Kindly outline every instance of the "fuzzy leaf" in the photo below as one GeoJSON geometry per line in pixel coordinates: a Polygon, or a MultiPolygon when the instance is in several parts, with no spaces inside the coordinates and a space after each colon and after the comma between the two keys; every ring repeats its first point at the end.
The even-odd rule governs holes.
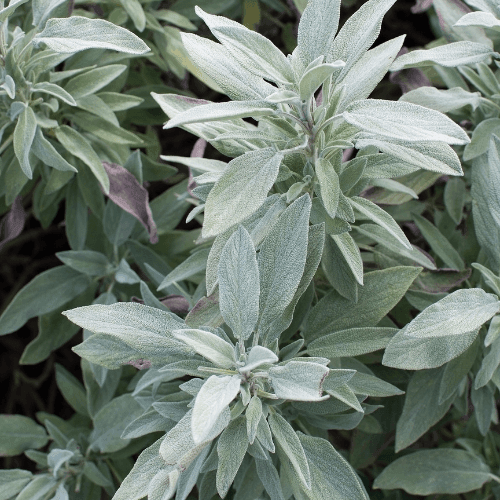
{"type": "Polygon", "coordinates": [[[228,165],[222,176],[211,190],[206,201],[204,223],[202,233],[206,238],[218,235],[230,227],[242,221],[256,211],[264,202],[278,175],[279,168],[283,155],[276,152],[272,147],[249,152],[232,160],[228,165]]]}
{"type": "Polygon", "coordinates": [[[73,16],[68,18],[52,19],[48,20],[44,29],[33,38],[33,43],[38,44],[43,42],[52,50],[62,53],[73,53],[90,48],[112,49],[123,53],[142,55],[150,50],[142,40],[131,32],[112,23],[101,19],[91,19],[79,16],[73,16]]]}
{"type": "Polygon", "coordinates": [[[226,323],[232,330],[235,337],[244,341],[250,337],[257,322],[259,314],[259,303],[260,289],[259,272],[255,249],[250,236],[243,226],[239,226],[238,230],[228,240],[221,253],[218,269],[219,293],[219,302],[221,313],[226,323]]]}
{"type": "Polygon", "coordinates": [[[18,455],[26,450],[31,448],[35,449],[43,447],[49,440],[44,428],[29,418],[21,415],[10,415],[4,414],[0,416],[0,456],[13,456],[18,455]]]}

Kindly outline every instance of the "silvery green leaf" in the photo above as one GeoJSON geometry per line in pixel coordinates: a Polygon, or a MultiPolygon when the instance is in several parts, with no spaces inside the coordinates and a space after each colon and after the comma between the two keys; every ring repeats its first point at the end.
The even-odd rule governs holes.
{"type": "Polygon", "coordinates": [[[395,0],[369,0],[358,9],[345,23],[336,36],[330,49],[326,55],[326,62],[331,62],[339,59],[345,61],[346,65],[342,71],[340,78],[347,74],[350,69],[364,54],[377,38],[379,34],[383,18],[386,13],[395,2],[395,0]]]}
{"type": "Polygon", "coordinates": [[[218,418],[239,393],[241,380],[236,376],[222,376],[211,375],[201,388],[196,397],[193,409],[191,424],[192,434],[194,442],[198,444],[202,442],[210,432],[216,423],[218,418]]]}
{"type": "Polygon", "coordinates": [[[277,363],[279,359],[274,352],[269,349],[259,345],[255,345],[257,346],[252,347],[247,357],[245,365],[238,370],[241,372],[249,372],[260,366],[264,364],[272,364],[277,363]]]}
{"type": "Polygon", "coordinates": [[[302,445],[296,433],[290,424],[279,414],[274,412],[269,415],[268,420],[272,433],[278,445],[278,452],[282,462],[286,460],[290,461],[292,466],[298,476],[300,481],[306,489],[311,489],[311,477],[308,462],[302,445]]]}
{"type": "Polygon", "coordinates": [[[33,176],[32,167],[29,160],[29,154],[35,135],[37,128],[36,115],[30,106],[25,105],[18,118],[14,131],[13,142],[15,154],[19,162],[19,164],[23,172],[30,180],[33,176]]]}
{"type": "Polygon", "coordinates": [[[404,295],[411,284],[420,272],[420,268],[400,266],[378,271],[369,272],[364,275],[364,286],[359,288],[358,302],[354,303],[344,298],[334,291],[328,293],[313,307],[306,321],[303,336],[307,343],[329,333],[350,328],[359,327],[375,326],[399,301],[404,295]]]}
{"type": "Polygon", "coordinates": [[[259,273],[255,249],[249,234],[243,226],[239,227],[228,240],[221,253],[218,269],[219,293],[219,304],[222,315],[226,323],[232,330],[235,337],[243,341],[249,338],[257,322],[259,313],[259,300],[260,290],[259,273]]]}
{"type": "Polygon", "coordinates": [[[158,291],[167,288],[173,284],[200,273],[204,271],[206,267],[206,263],[209,252],[209,248],[203,248],[192,254],[168,274],[157,288],[158,291]]]}
{"type": "Polygon", "coordinates": [[[398,421],[396,429],[396,443],[395,445],[396,453],[413,443],[444,416],[455,398],[455,393],[439,405],[439,390],[443,372],[442,369],[433,369],[414,372],[407,388],[405,402],[403,411],[398,421]]]}
{"type": "Polygon", "coordinates": [[[424,253],[419,250],[416,246],[412,245],[412,250],[402,247],[396,239],[385,229],[380,226],[373,224],[363,224],[360,226],[355,226],[356,230],[389,250],[409,259],[430,270],[436,270],[435,264],[424,253]]]}
{"type": "Polygon", "coordinates": [[[56,253],[56,255],[63,263],[76,270],[92,276],[102,276],[109,272],[111,265],[106,256],[99,252],[87,250],[81,251],[65,251],[56,253]]]}
{"type": "Polygon", "coordinates": [[[0,12],[0,23],[2,23],[21,5],[25,3],[29,0],[11,0],[8,6],[1,9],[0,12]]]}
{"type": "Polygon", "coordinates": [[[70,171],[77,172],[77,169],[66,161],[58,152],[50,142],[46,139],[41,130],[38,127],[31,148],[31,152],[44,163],[60,171],[70,171]]]}
{"type": "MultiPolygon", "coordinates": [[[[372,145],[377,147],[382,152],[390,156],[384,162],[382,158],[378,159],[381,164],[382,169],[388,162],[394,162],[396,158],[404,162],[408,169],[408,165],[447,175],[463,175],[462,169],[459,158],[453,149],[448,144],[433,141],[409,142],[402,141],[402,143],[394,142],[374,137],[367,137],[365,136],[356,141],[356,147],[359,149],[372,145]]],[[[378,162],[372,162],[370,157],[367,163],[367,167],[364,172],[364,176],[380,177],[384,170],[379,173],[374,171],[378,166],[378,162]]],[[[388,177],[396,177],[410,172],[403,170],[405,165],[399,167],[400,174],[397,176],[397,171],[386,176],[388,177]]],[[[390,166],[385,166],[386,171],[391,171],[390,166]]]]}
{"type": "Polygon", "coordinates": [[[251,30],[240,24],[224,17],[211,15],[196,6],[195,11],[205,22],[213,34],[228,50],[235,59],[250,72],[258,75],[270,81],[282,83],[293,83],[295,78],[289,62],[285,56],[270,40],[256,32],[251,30]]]}
{"type": "Polygon", "coordinates": [[[33,25],[38,27],[39,29],[43,29],[46,21],[57,7],[63,3],[64,3],[64,0],[35,0],[32,2],[33,16],[33,25]]]}
{"type": "Polygon", "coordinates": [[[209,193],[206,202],[204,223],[202,233],[206,238],[218,235],[230,227],[242,221],[256,211],[264,202],[270,189],[276,180],[283,155],[272,148],[268,148],[249,152],[232,160],[228,165],[222,176],[209,193]]]}
{"type": "Polygon", "coordinates": [[[500,303],[495,295],[486,293],[479,288],[457,290],[424,310],[402,330],[406,336],[421,338],[435,337],[464,334],[478,328],[500,311],[500,303]]]}
{"type": "Polygon", "coordinates": [[[389,101],[373,99],[367,99],[362,101],[357,101],[349,105],[342,115],[347,122],[367,132],[408,142],[427,141],[438,141],[456,145],[464,145],[470,142],[468,136],[465,131],[442,113],[415,104],[398,101],[389,101]]]}
{"type": "Polygon", "coordinates": [[[282,399],[298,401],[320,401],[328,398],[322,395],[322,384],[329,372],[328,368],[320,364],[293,360],[281,366],[272,366],[269,370],[269,377],[275,393],[278,398],[282,399]]]}
{"type": "MultiPolygon", "coordinates": [[[[479,432],[484,436],[488,433],[492,420],[493,414],[497,415],[495,398],[493,392],[488,385],[478,388],[472,387],[470,394],[471,398],[471,402],[474,407],[474,414],[479,432]]],[[[498,417],[494,417],[495,421],[498,417]]]]}
{"type": "Polygon", "coordinates": [[[290,90],[280,90],[266,97],[266,101],[273,103],[286,103],[300,105],[300,99],[299,95],[295,92],[290,90]]]}
{"type": "Polygon", "coordinates": [[[236,361],[234,351],[234,347],[229,343],[218,336],[207,331],[195,329],[181,329],[172,331],[174,337],[184,343],[196,352],[204,357],[216,365],[225,368],[231,368],[235,366],[236,361]]]}
{"type": "Polygon", "coordinates": [[[57,473],[61,466],[71,458],[74,456],[74,451],[59,449],[55,448],[49,453],[47,457],[48,466],[53,469],[53,474],[57,479],[57,473]]]}
{"type": "Polygon", "coordinates": [[[395,60],[391,67],[391,71],[398,71],[403,69],[438,65],[446,67],[454,67],[487,61],[493,56],[498,57],[498,54],[492,50],[489,46],[480,43],[469,41],[459,41],[425,50],[416,50],[402,55],[395,60]]]}
{"type": "Polygon", "coordinates": [[[384,353],[383,364],[389,366],[407,370],[419,370],[439,367],[460,355],[470,347],[478,335],[479,329],[465,332],[458,334],[450,333],[438,336],[423,337],[411,336],[405,335],[405,328],[402,328],[390,341],[384,353]]]}
{"type": "Polygon", "coordinates": [[[347,105],[354,101],[367,98],[386,74],[390,66],[400,50],[404,40],[404,35],[381,44],[365,53],[354,66],[350,69],[342,80],[342,85],[345,86],[345,94],[342,96],[341,101],[338,105],[337,112],[343,111],[347,105]]]}
{"type": "Polygon", "coordinates": [[[0,471],[0,484],[2,488],[2,492],[0,495],[0,500],[7,500],[12,498],[20,492],[27,483],[29,483],[33,475],[31,472],[19,469],[14,469],[10,470],[4,470],[0,471]]]}
{"type": "Polygon", "coordinates": [[[210,451],[210,446],[206,446],[205,448],[187,469],[180,474],[177,484],[176,495],[176,500],[186,500],[194,486],[195,486],[200,475],[200,470],[206,459],[210,451]]]}
{"type": "Polygon", "coordinates": [[[341,69],[345,66],[344,62],[339,60],[332,63],[321,64],[312,68],[305,72],[299,82],[299,91],[301,100],[307,102],[315,93],[322,84],[331,76],[339,73],[341,69]]]}
{"type": "Polygon", "coordinates": [[[161,443],[164,439],[164,435],[141,453],[135,462],[134,466],[122,482],[114,496],[114,500],[138,500],[147,495],[149,484],[153,478],[160,470],[165,469],[172,470],[173,468],[166,465],[159,453],[161,443]]]}
{"type": "Polygon", "coordinates": [[[494,136],[500,136],[500,118],[490,118],[480,122],[474,130],[472,134],[471,142],[465,147],[463,158],[467,160],[473,159],[487,152],[490,148],[491,142],[494,136]]]}
{"type": "Polygon", "coordinates": [[[216,478],[217,491],[222,499],[225,497],[242,463],[248,447],[248,442],[245,418],[241,416],[231,422],[224,431],[217,442],[217,450],[219,461],[216,478]]]}
{"type": "Polygon", "coordinates": [[[262,409],[262,403],[259,397],[253,396],[248,404],[247,409],[245,414],[246,418],[248,442],[251,444],[253,444],[256,437],[258,426],[263,414],[262,409]]]}
{"type": "Polygon", "coordinates": [[[298,28],[298,54],[305,67],[320,56],[328,54],[330,52],[333,41],[338,28],[341,2],[338,0],[312,0],[307,2],[307,6],[300,18],[300,22],[298,28]]]}
{"type": "Polygon", "coordinates": [[[48,436],[44,428],[28,417],[20,415],[10,415],[4,414],[0,416],[0,453],[4,456],[13,456],[21,454],[26,450],[32,448],[36,449],[45,446],[48,440],[48,436]]]}
{"type": "Polygon", "coordinates": [[[461,88],[457,87],[447,90],[440,90],[434,87],[420,87],[404,94],[400,97],[399,101],[409,102],[445,113],[456,110],[468,105],[474,110],[480,105],[482,95],[478,92],[468,92],[461,88]]]}
{"type": "Polygon", "coordinates": [[[404,394],[404,392],[393,385],[383,380],[372,375],[360,372],[356,372],[352,378],[346,383],[354,393],[359,394],[376,397],[387,397],[404,394]]]}
{"type": "MultiPolygon", "coordinates": [[[[499,297],[500,295],[500,277],[496,276],[491,270],[482,265],[477,263],[472,263],[472,267],[480,271],[485,282],[499,297]]],[[[486,343],[485,345],[490,345],[486,343]]]]}
{"type": "Polygon", "coordinates": [[[271,500],[285,500],[280,481],[280,475],[270,459],[266,460],[256,460],[255,463],[258,476],[271,500]]]}
{"type": "Polygon", "coordinates": [[[474,386],[475,389],[478,389],[486,385],[491,379],[494,373],[500,364],[500,339],[498,338],[492,342],[490,350],[483,359],[479,370],[476,376],[474,386]]]}
{"type": "Polygon", "coordinates": [[[265,417],[263,415],[258,425],[257,432],[256,436],[260,444],[266,449],[272,453],[276,452],[275,451],[275,446],[272,438],[272,434],[268,423],[265,417]]]}
{"type": "Polygon", "coordinates": [[[425,496],[438,493],[443,494],[454,495],[480,489],[484,484],[492,479],[489,468],[480,457],[464,450],[445,448],[427,450],[420,450],[397,459],[384,469],[375,481],[374,488],[387,490],[396,489],[402,489],[413,495],[425,496]]]}
{"type": "Polygon", "coordinates": [[[500,266],[500,259],[498,253],[498,246],[500,243],[500,193],[497,182],[500,178],[497,167],[500,163],[498,160],[497,145],[498,139],[495,139],[493,145],[496,150],[491,150],[491,159],[485,155],[480,156],[474,160],[472,171],[472,184],[471,193],[473,201],[472,205],[476,235],[481,246],[484,250],[490,262],[492,267],[498,269],[500,266]]]}
{"type": "Polygon", "coordinates": [[[86,306],[62,312],[70,320],[88,330],[110,335],[115,338],[111,340],[102,339],[102,335],[92,336],[74,350],[78,352],[99,355],[99,345],[109,345],[103,351],[112,355],[110,360],[108,355],[103,357],[103,362],[111,368],[118,368],[112,360],[119,352],[108,352],[109,346],[118,343],[122,351],[120,358],[123,362],[130,361],[129,357],[137,353],[137,357],[152,360],[157,363],[173,354],[187,354],[191,351],[184,343],[179,341],[172,336],[171,331],[183,326],[183,322],[174,319],[174,315],[165,311],[135,303],[126,303],[122,302],[107,306],[103,305],[86,306]]]}
{"type": "Polygon", "coordinates": [[[262,78],[257,76],[246,69],[238,62],[227,48],[219,44],[193,34],[182,33],[181,35],[184,46],[195,65],[216,82],[219,87],[232,99],[237,100],[241,100],[262,99],[276,91],[277,88],[266,82],[262,78]]]}
{"type": "Polygon", "coordinates": [[[35,477],[31,482],[26,485],[24,489],[20,492],[16,498],[16,500],[41,500],[48,495],[51,491],[55,491],[59,483],[51,476],[47,474],[40,474],[35,477]]]}
{"type": "Polygon", "coordinates": [[[156,473],[148,485],[147,494],[149,500],[169,500],[174,496],[176,489],[180,473],[179,469],[168,470],[170,469],[162,469],[156,473]]]}
{"type": "Polygon", "coordinates": [[[0,88],[2,88],[6,91],[8,96],[12,99],[15,99],[15,94],[16,90],[15,86],[15,82],[11,76],[9,75],[5,75],[4,83],[0,86],[0,88]]]}
{"type": "Polygon", "coordinates": [[[128,14],[130,18],[133,22],[136,29],[140,32],[144,31],[146,24],[146,16],[141,4],[138,0],[119,0],[124,9],[128,14]]]}
{"type": "Polygon", "coordinates": [[[138,37],[129,31],[105,20],[99,19],[91,19],[79,16],[73,16],[68,18],[52,19],[48,20],[44,29],[33,38],[33,44],[45,43],[47,47],[57,52],[68,53],[73,53],[90,48],[112,49],[123,53],[142,55],[150,50],[146,44],[138,37]]]}
{"type": "Polygon", "coordinates": [[[334,448],[327,440],[320,438],[306,435],[299,433],[299,438],[305,452],[309,465],[311,476],[311,490],[303,490],[303,498],[310,500],[339,500],[343,499],[356,500],[369,500],[369,497],[362,482],[348,461],[339,453],[334,448]]]}
{"type": "Polygon", "coordinates": [[[169,431],[162,441],[160,448],[160,455],[167,464],[171,465],[175,465],[182,470],[182,468],[187,468],[203,449],[225,429],[229,423],[230,419],[230,412],[226,406],[210,430],[205,440],[197,445],[193,440],[191,420],[192,416],[192,410],[189,410],[187,414],[180,420],[174,428],[169,431]]]}
{"type": "Polygon", "coordinates": [[[455,248],[441,232],[429,221],[423,217],[417,214],[412,215],[414,221],[431,248],[443,261],[446,265],[452,269],[459,270],[463,270],[465,266],[464,262],[455,248]]]}
{"type": "Polygon", "coordinates": [[[471,12],[461,17],[454,25],[454,27],[479,26],[489,28],[496,30],[500,30],[500,22],[492,13],[488,12],[471,12]]]}
{"type": "Polygon", "coordinates": [[[388,191],[407,194],[414,199],[418,199],[417,193],[412,189],[399,182],[392,179],[375,179],[370,182],[373,186],[382,188],[388,191]]]}
{"type": "Polygon", "coordinates": [[[307,251],[309,217],[311,206],[309,195],[304,195],[289,206],[282,214],[265,239],[261,246],[258,260],[261,285],[260,306],[260,315],[258,327],[259,332],[265,337],[269,328],[274,320],[281,315],[292,300],[301,280],[304,270],[307,251]]]}
{"type": "Polygon", "coordinates": [[[39,82],[31,87],[33,92],[39,92],[55,96],[64,102],[72,106],[76,106],[76,102],[72,95],[64,89],[57,85],[53,83],[47,82],[39,82]]]}
{"type": "Polygon", "coordinates": [[[168,129],[190,123],[198,123],[248,117],[263,116],[275,114],[276,110],[276,105],[266,101],[232,101],[220,103],[212,103],[194,107],[177,115],[167,122],[164,128],[168,129]]]}
{"type": "Polygon", "coordinates": [[[477,338],[475,342],[465,351],[457,357],[448,362],[444,368],[443,375],[440,384],[438,403],[440,404],[451,396],[462,382],[464,378],[468,374],[476,359],[479,345],[480,343],[480,338],[477,338]]]}
{"type": "Polygon", "coordinates": [[[326,211],[331,218],[335,218],[339,202],[340,192],[339,178],[331,162],[324,158],[319,158],[315,163],[315,170],[320,187],[321,199],[326,211]]]}
{"type": "Polygon", "coordinates": [[[83,161],[90,169],[102,186],[105,193],[109,195],[109,179],[100,159],[88,141],[78,132],[65,124],[55,129],[55,134],[58,140],[64,147],[69,152],[83,161]]]}
{"type": "Polygon", "coordinates": [[[443,199],[448,214],[456,225],[460,224],[465,203],[466,191],[466,186],[464,181],[458,178],[448,179],[445,187],[443,199]]]}
{"type": "Polygon", "coordinates": [[[487,335],[484,341],[484,345],[487,346],[491,345],[500,335],[500,316],[494,316],[491,321],[489,326],[487,335]]]}
{"type": "Polygon", "coordinates": [[[358,246],[348,232],[345,232],[337,235],[330,235],[330,237],[333,241],[347,264],[357,282],[361,285],[363,285],[363,265],[358,246]]]}
{"type": "Polygon", "coordinates": [[[94,428],[90,437],[90,445],[93,450],[103,453],[111,453],[119,450],[125,447],[131,441],[122,439],[120,437],[125,429],[129,424],[143,413],[143,409],[131,394],[124,394],[113,399],[99,410],[93,419],[94,428]],[[117,415],[121,415],[119,421],[117,421],[117,415]]]}
{"type": "Polygon", "coordinates": [[[350,407],[359,412],[364,412],[364,411],[358,399],[352,390],[347,383],[346,383],[335,386],[336,387],[325,388],[325,390],[328,394],[341,401],[350,407]]]}
{"type": "Polygon", "coordinates": [[[339,357],[347,357],[356,356],[379,350],[385,348],[391,339],[397,331],[397,328],[375,327],[367,327],[363,328],[354,328],[337,331],[328,335],[324,335],[308,344],[307,349],[308,353],[312,356],[320,356],[332,359],[339,357]]]}
{"type": "Polygon", "coordinates": [[[406,236],[397,223],[391,216],[377,205],[367,199],[355,196],[350,198],[349,199],[350,204],[359,212],[370,219],[377,224],[385,229],[403,245],[411,251],[412,247],[406,236]]]}
{"type": "Polygon", "coordinates": [[[142,282],[140,278],[137,274],[130,266],[125,259],[122,259],[115,273],[115,278],[118,283],[129,284],[134,284],[142,282]]]}
{"type": "Polygon", "coordinates": [[[73,77],[65,84],[64,90],[72,95],[74,99],[78,100],[93,94],[113,81],[127,69],[127,66],[123,64],[112,64],[90,70],[73,77]]]}

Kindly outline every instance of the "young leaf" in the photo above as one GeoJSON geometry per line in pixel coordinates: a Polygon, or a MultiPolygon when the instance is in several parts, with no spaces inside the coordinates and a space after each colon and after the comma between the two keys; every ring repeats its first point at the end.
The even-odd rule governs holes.
{"type": "Polygon", "coordinates": [[[194,329],[173,330],[173,336],[216,365],[227,369],[234,367],[236,362],[235,358],[234,347],[226,341],[214,334],[207,331],[194,329]]]}
{"type": "Polygon", "coordinates": [[[229,238],[221,253],[218,269],[219,293],[219,304],[222,315],[226,323],[232,330],[235,337],[244,341],[250,337],[258,320],[260,288],[259,273],[255,249],[249,234],[243,226],[239,226],[238,230],[229,238]]]}
{"type": "MultiPolygon", "coordinates": [[[[196,444],[202,443],[214,426],[221,414],[235,398],[239,392],[240,388],[240,381],[239,377],[231,376],[220,376],[212,375],[202,386],[196,397],[192,414],[191,425],[193,439],[196,444]]],[[[247,441],[246,428],[245,431],[244,441],[247,441]]]]}
{"type": "Polygon", "coordinates": [[[282,366],[274,366],[269,369],[269,376],[275,393],[278,398],[282,399],[298,401],[320,401],[328,398],[322,395],[322,385],[329,372],[328,368],[320,364],[316,363],[296,361],[291,361],[282,366]]]}
{"type": "Polygon", "coordinates": [[[73,16],[68,18],[54,19],[49,19],[44,29],[33,38],[33,44],[45,43],[52,50],[63,53],[72,53],[91,48],[109,49],[130,54],[142,55],[150,50],[146,44],[138,37],[129,31],[110,22],[100,19],[91,19],[79,16],[73,16]]]}
{"type": "Polygon", "coordinates": [[[333,63],[325,64],[321,64],[312,68],[305,72],[299,82],[299,91],[300,99],[304,102],[308,102],[322,84],[334,74],[338,74],[345,65],[344,61],[336,61],[333,63]]]}
{"type": "Polygon", "coordinates": [[[223,17],[210,15],[197,6],[195,11],[205,22],[215,36],[228,50],[237,61],[249,71],[275,83],[293,83],[295,78],[289,62],[285,56],[270,40],[238,23],[223,17]]]}
{"type": "Polygon", "coordinates": [[[278,175],[279,167],[283,157],[282,153],[277,153],[272,147],[248,152],[243,155],[232,160],[228,165],[222,176],[211,190],[206,201],[204,223],[202,233],[205,238],[216,236],[232,226],[239,223],[252,214],[263,204],[278,175]]]}
{"type": "Polygon", "coordinates": [[[340,13],[341,0],[310,0],[307,4],[306,8],[301,16],[298,28],[298,54],[303,64],[304,68],[319,57],[330,53],[333,41],[338,28],[340,13]]]}
{"type": "Polygon", "coordinates": [[[247,409],[245,414],[246,418],[247,431],[248,441],[252,445],[255,440],[259,423],[262,416],[262,403],[259,397],[253,396],[248,404],[247,409]]]}
{"type": "Polygon", "coordinates": [[[260,345],[255,345],[257,346],[252,347],[247,357],[245,365],[238,369],[241,372],[249,372],[260,366],[264,364],[272,364],[277,363],[279,359],[274,352],[260,345]]]}
{"type": "Polygon", "coordinates": [[[387,490],[396,489],[403,489],[413,495],[420,495],[424,496],[437,494],[454,495],[480,489],[484,484],[492,479],[489,468],[480,458],[465,450],[442,448],[444,449],[421,450],[398,458],[382,471],[375,481],[374,488],[387,490]]]}

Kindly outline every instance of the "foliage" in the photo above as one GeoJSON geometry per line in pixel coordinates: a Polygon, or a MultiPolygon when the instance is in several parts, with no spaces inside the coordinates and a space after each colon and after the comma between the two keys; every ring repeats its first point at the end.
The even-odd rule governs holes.
{"type": "Polygon", "coordinates": [[[47,364],[71,417],[46,412],[0,415],[0,454],[21,466],[0,471],[0,500],[140,500],[216,500],[332,500],[433,498],[479,500],[500,498],[500,463],[497,401],[500,388],[500,154],[500,13],[496,1],[444,0],[416,2],[413,12],[427,11],[435,38],[424,48],[403,48],[404,35],[376,44],[384,19],[396,0],[367,0],[346,18],[340,0],[158,2],[131,0],[95,4],[15,0],[0,9],[0,174],[1,252],[26,236],[22,228],[31,213],[45,231],[64,222],[67,245],[55,254],[60,264],[42,271],[13,291],[0,316],[0,335],[13,334],[38,317],[37,335],[23,349],[21,365],[47,364]],[[81,363],[70,371],[53,357],[64,349],[81,363]],[[399,84],[403,95],[394,101],[387,83],[399,84]],[[176,137],[189,144],[190,133],[198,138],[193,148],[179,147],[176,137]],[[169,117],[162,132],[160,109],[169,117]]]}

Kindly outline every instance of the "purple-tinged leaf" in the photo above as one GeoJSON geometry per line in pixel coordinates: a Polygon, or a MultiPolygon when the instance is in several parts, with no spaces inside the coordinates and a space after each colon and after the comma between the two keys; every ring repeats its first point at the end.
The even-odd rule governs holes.
{"type": "MultiPolygon", "coordinates": [[[[195,158],[203,158],[207,144],[206,140],[200,137],[196,142],[191,152],[190,157],[195,158]]],[[[192,196],[196,197],[192,190],[197,186],[194,180],[192,171],[191,167],[188,167],[189,173],[189,180],[187,188],[188,191],[192,196]]]]}
{"type": "Polygon", "coordinates": [[[157,230],[149,204],[149,195],[147,191],[127,169],[115,163],[102,162],[109,177],[110,183],[109,197],[114,203],[137,219],[147,230],[150,238],[150,242],[154,244],[158,242],[157,230]]]}
{"type": "MultiPolygon", "coordinates": [[[[187,314],[189,310],[189,303],[186,298],[181,295],[169,295],[162,298],[157,299],[164,305],[172,312],[177,315],[182,314],[187,314]]],[[[134,296],[131,297],[131,301],[136,303],[145,304],[144,300],[134,296]]]]}
{"type": "Polygon", "coordinates": [[[147,360],[140,358],[142,359],[139,359],[127,362],[126,364],[130,365],[138,369],[138,370],[142,370],[150,368],[152,365],[151,361],[147,360]]]}
{"type": "Polygon", "coordinates": [[[413,281],[412,289],[416,289],[431,293],[440,293],[447,292],[453,288],[458,287],[461,283],[469,278],[471,274],[471,270],[470,268],[460,271],[443,268],[432,271],[424,271],[413,281]]]}
{"type": "Polygon", "coordinates": [[[3,232],[3,238],[0,242],[0,250],[8,242],[20,235],[24,227],[26,215],[21,202],[22,200],[21,196],[17,196],[14,201],[8,214],[3,217],[0,223],[0,232],[3,232]]]}
{"type": "MultiPolygon", "coordinates": [[[[398,84],[403,94],[423,86],[430,86],[432,85],[430,81],[421,69],[417,68],[410,68],[397,71],[391,73],[389,78],[392,84],[398,84]]],[[[409,52],[407,47],[402,47],[398,54],[398,57],[409,52]]],[[[428,1],[432,4],[432,0],[424,0],[419,3],[423,3],[428,1]]]]}
{"type": "Polygon", "coordinates": [[[433,0],[417,0],[414,6],[411,7],[411,11],[413,14],[422,13],[429,9],[432,5],[433,4],[433,0]]]}

